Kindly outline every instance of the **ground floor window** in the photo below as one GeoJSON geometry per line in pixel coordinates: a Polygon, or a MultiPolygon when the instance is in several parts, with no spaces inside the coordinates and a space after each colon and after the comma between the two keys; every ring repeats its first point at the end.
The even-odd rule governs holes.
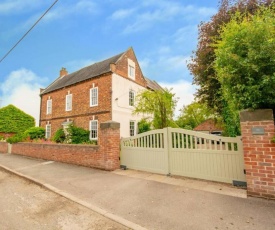
{"type": "Polygon", "coordinates": [[[52,125],[48,124],[46,126],[45,134],[45,138],[48,139],[51,137],[51,126],[52,125]]]}
{"type": "Polygon", "coordinates": [[[130,121],[130,136],[134,136],[135,134],[135,121],[130,121]]]}
{"type": "Polygon", "coordinates": [[[98,138],[98,121],[96,120],[91,120],[90,123],[90,139],[93,140],[97,140],[98,138]]]}

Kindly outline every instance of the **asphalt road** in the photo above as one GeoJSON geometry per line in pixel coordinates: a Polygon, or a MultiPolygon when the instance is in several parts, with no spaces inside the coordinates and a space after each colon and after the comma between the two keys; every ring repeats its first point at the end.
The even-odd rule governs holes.
{"type": "Polygon", "coordinates": [[[1,230],[13,230],[22,229],[26,230],[41,229],[64,229],[68,230],[70,229],[75,230],[79,229],[106,230],[122,230],[127,228],[117,223],[67,199],[58,195],[30,182],[7,172],[0,170],[0,225],[1,230]]]}

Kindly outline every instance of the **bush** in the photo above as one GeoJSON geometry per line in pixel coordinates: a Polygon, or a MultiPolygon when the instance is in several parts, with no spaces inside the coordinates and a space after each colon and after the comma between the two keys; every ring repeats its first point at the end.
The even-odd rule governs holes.
{"type": "Polygon", "coordinates": [[[45,128],[39,127],[32,127],[28,129],[24,132],[27,136],[29,136],[31,140],[38,139],[44,139],[45,137],[45,128]]]}
{"type": "Polygon", "coordinates": [[[61,128],[57,130],[52,139],[54,142],[59,143],[64,143],[64,142],[66,138],[66,136],[63,129],[61,128]]]}
{"type": "Polygon", "coordinates": [[[5,139],[5,137],[1,135],[0,136],[0,141],[6,140],[5,139]]]}
{"type": "Polygon", "coordinates": [[[67,130],[68,131],[68,135],[67,137],[68,143],[76,144],[89,143],[90,141],[89,137],[90,133],[89,131],[82,128],[71,125],[67,130]]]}
{"type": "Polygon", "coordinates": [[[145,119],[141,119],[138,123],[138,133],[142,133],[147,132],[151,130],[151,122],[149,122],[145,119]]]}
{"type": "Polygon", "coordinates": [[[90,133],[89,131],[82,128],[71,125],[65,131],[61,128],[58,130],[57,131],[52,139],[54,142],[58,143],[77,144],[94,144],[95,142],[90,140],[89,137],[90,133]]]}
{"type": "Polygon", "coordinates": [[[21,142],[25,141],[28,137],[28,135],[24,133],[19,133],[15,135],[14,136],[7,139],[7,142],[11,144],[19,142],[21,142]]]}

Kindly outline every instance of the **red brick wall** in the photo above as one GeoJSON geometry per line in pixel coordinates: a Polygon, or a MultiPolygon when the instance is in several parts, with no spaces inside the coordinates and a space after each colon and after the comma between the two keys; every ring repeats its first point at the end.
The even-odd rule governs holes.
{"type": "Polygon", "coordinates": [[[275,136],[274,127],[274,121],[272,115],[272,111],[266,111],[265,109],[263,117],[259,112],[255,111],[254,113],[252,112],[245,111],[241,113],[241,128],[244,151],[244,156],[246,172],[247,184],[247,191],[248,195],[269,198],[275,198],[275,144],[270,141],[275,136]],[[252,128],[256,128],[260,127],[264,129],[264,135],[256,135],[252,133],[252,128]],[[267,118],[267,121],[264,117],[266,113],[270,113],[270,119],[267,118]],[[256,114],[255,119],[253,116],[256,114]],[[244,116],[248,114],[249,112],[248,116],[244,116]]]}
{"type": "Polygon", "coordinates": [[[0,132],[0,136],[4,137],[6,139],[15,135],[15,133],[6,133],[0,132]]]}
{"type": "Polygon", "coordinates": [[[106,121],[111,120],[111,73],[103,76],[91,79],[78,84],[74,85],[43,95],[41,101],[41,109],[40,126],[45,127],[48,121],[51,123],[52,135],[56,132],[56,130],[62,127],[62,123],[68,119],[74,122],[75,125],[89,130],[89,121],[93,119],[98,120],[99,124],[106,121]],[[91,89],[94,83],[98,90],[98,106],[90,107],[90,87],[91,89]],[[66,96],[69,90],[72,95],[72,111],[65,111],[65,106],[66,96]],[[52,100],[52,114],[47,115],[46,112],[47,101],[49,97],[49,95],[52,100]]]}
{"type": "Polygon", "coordinates": [[[146,82],[144,78],[140,67],[137,60],[134,52],[133,49],[128,49],[124,56],[119,60],[115,67],[114,72],[121,76],[133,81],[133,80],[128,77],[128,58],[135,62],[135,82],[140,85],[146,87],[146,82]]]}
{"type": "Polygon", "coordinates": [[[78,165],[85,166],[107,170],[113,170],[118,169],[120,165],[119,158],[120,151],[119,150],[120,138],[119,123],[107,122],[102,124],[103,126],[100,138],[101,142],[98,146],[86,145],[45,144],[31,143],[17,143],[12,145],[12,154],[16,154],[21,155],[42,159],[74,164],[78,165]]]}
{"type": "Polygon", "coordinates": [[[0,142],[0,153],[8,153],[8,143],[6,142],[0,142]]]}

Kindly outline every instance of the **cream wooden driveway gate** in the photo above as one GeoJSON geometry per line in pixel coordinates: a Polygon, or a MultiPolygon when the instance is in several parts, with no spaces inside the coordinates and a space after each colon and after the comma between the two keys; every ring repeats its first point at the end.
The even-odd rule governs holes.
{"type": "Polygon", "coordinates": [[[230,183],[237,181],[245,182],[243,147],[242,142],[240,137],[233,138],[217,136],[183,129],[167,128],[160,130],[156,130],[137,135],[129,138],[123,138],[121,141],[121,165],[127,166],[127,168],[151,172],[163,174],[170,174],[221,182],[230,183]]]}

